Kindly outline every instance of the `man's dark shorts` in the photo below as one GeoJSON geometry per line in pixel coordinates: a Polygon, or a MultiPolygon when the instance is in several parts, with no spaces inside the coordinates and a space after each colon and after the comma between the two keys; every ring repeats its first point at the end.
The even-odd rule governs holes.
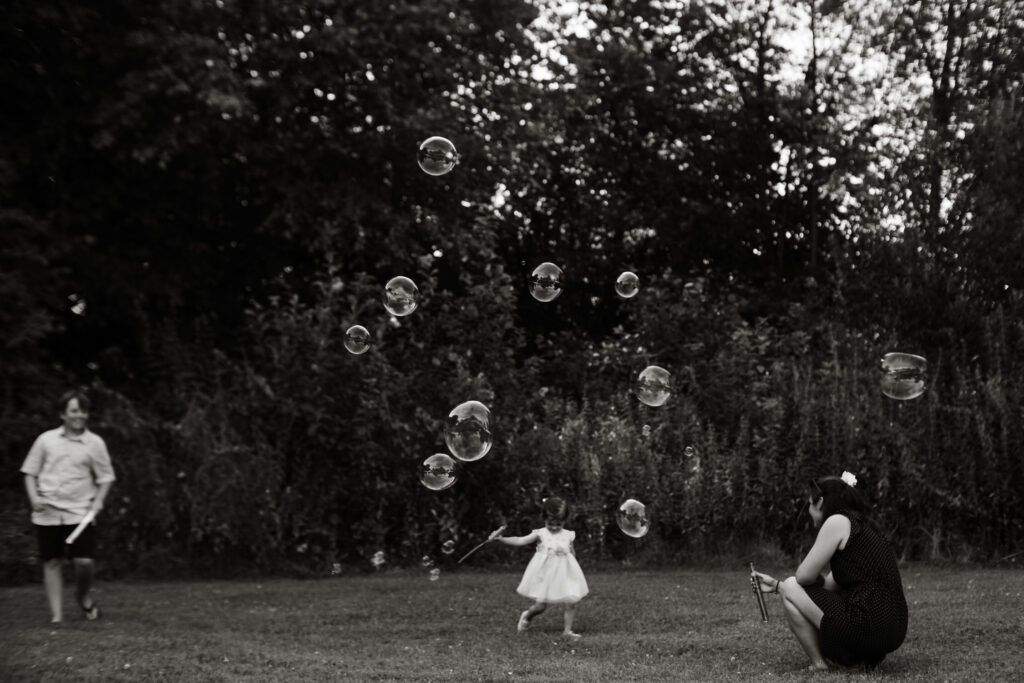
{"type": "Polygon", "coordinates": [[[89,524],[71,546],[64,541],[73,532],[77,525],[36,525],[40,557],[42,562],[52,559],[73,558],[94,558],[96,548],[96,536],[94,524],[89,524]]]}

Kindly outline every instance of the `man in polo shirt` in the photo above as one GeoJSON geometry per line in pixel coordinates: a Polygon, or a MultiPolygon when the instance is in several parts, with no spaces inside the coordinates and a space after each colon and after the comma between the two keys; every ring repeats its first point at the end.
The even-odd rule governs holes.
{"type": "Polygon", "coordinates": [[[32,522],[37,531],[41,561],[44,567],[44,584],[54,624],[63,620],[63,560],[66,553],[73,559],[76,581],[76,597],[86,619],[95,620],[100,616],[99,608],[89,594],[92,586],[96,540],[94,526],[90,524],[67,549],[65,540],[90,510],[98,513],[115,478],[106,446],[102,438],[87,429],[89,401],[83,392],[71,391],[59,398],[58,407],[63,426],[43,433],[34,442],[20,470],[25,476],[25,484],[32,511],[32,522]]]}

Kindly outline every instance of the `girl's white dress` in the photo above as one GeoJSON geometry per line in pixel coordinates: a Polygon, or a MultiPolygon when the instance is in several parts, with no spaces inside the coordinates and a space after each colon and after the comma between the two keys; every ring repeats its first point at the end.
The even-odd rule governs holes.
{"type": "Polygon", "coordinates": [[[563,529],[553,534],[547,528],[532,530],[538,537],[536,552],[527,567],[517,590],[520,595],[543,603],[575,603],[588,594],[589,589],[582,571],[575,557],[570,551],[570,544],[575,540],[575,532],[563,529]]]}

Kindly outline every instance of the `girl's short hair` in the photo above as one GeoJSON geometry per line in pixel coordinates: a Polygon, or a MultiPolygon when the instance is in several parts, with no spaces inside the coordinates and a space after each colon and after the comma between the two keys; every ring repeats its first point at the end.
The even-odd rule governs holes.
{"type": "Polygon", "coordinates": [[[550,522],[562,525],[567,517],[568,507],[566,502],[562,499],[558,497],[549,497],[543,501],[543,507],[545,518],[545,522],[550,522]]]}
{"type": "Polygon", "coordinates": [[[822,513],[824,520],[835,514],[844,514],[848,516],[852,513],[864,521],[868,519],[869,509],[864,499],[855,487],[851,486],[838,476],[826,476],[811,481],[810,494],[813,500],[823,499],[822,513]]]}

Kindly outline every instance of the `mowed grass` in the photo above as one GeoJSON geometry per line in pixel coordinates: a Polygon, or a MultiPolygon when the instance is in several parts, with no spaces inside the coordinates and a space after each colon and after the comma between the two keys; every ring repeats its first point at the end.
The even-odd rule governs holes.
{"type": "MultiPolygon", "coordinates": [[[[576,627],[584,639],[574,644],[561,639],[562,611],[550,608],[527,633],[516,633],[517,616],[529,603],[514,593],[519,573],[482,573],[460,568],[442,572],[440,580],[430,581],[424,569],[315,580],[187,582],[100,582],[96,596],[105,613],[99,622],[85,622],[74,604],[68,606],[64,625],[51,627],[41,585],[0,589],[0,681],[145,681],[433,681],[803,681],[824,676],[803,671],[806,659],[786,627],[776,596],[767,596],[771,622],[762,624],[745,572],[686,571],[589,571],[591,594],[580,606],[576,627]]],[[[914,681],[1007,681],[1024,679],[1024,572],[1013,570],[969,570],[910,566],[902,570],[911,614],[908,640],[874,672],[840,671],[823,675],[830,679],[914,681]]]]}

